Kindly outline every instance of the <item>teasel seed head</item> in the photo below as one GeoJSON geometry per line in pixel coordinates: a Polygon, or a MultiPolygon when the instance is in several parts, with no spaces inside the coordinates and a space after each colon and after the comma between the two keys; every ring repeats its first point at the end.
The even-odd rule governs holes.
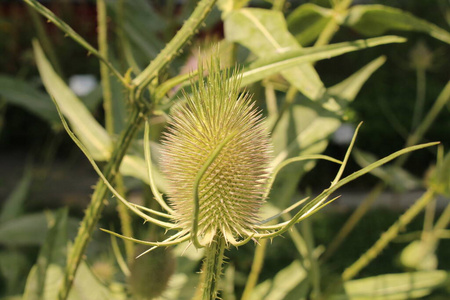
{"type": "Polygon", "coordinates": [[[262,115],[255,107],[248,93],[239,93],[241,79],[238,73],[228,70],[220,71],[218,59],[211,59],[209,66],[209,75],[205,78],[200,64],[198,86],[192,84],[192,95],[185,94],[186,102],[175,109],[162,142],[161,169],[168,180],[169,186],[167,194],[175,212],[176,222],[188,232],[192,229],[194,203],[193,194],[194,184],[201,168],[222,143],[223,147],[200,179],[198,186],[199,205],[198,216],[198,238],[203,244],[210,243],[216,234],[222,235],[226,241],[235,244],[238,237],[249,237],[254,232],[253,227],[258,221],[258,213],[263,202],[269,176],[269,164],[271,157],[271,147],[268,133],[264,127],[262,115]]]}

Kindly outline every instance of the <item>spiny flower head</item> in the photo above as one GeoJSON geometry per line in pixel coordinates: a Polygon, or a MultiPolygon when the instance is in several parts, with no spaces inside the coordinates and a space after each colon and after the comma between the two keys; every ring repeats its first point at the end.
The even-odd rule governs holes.
{"type": "Polygon", "coordinates": [[[222,235],[227,242],[235,243],[238,237],[249,236],[254,232],[253,227],[258,220],[258,212],[264,200],[269,174],[269,165],[271,150],[268,134],[262,123],[262,115],[256,110],[248,93],[239,93],[240,85],[240,78],[236,72],[232,73],[228,70],[220,71],[218,60],[211,60],[209,74],[205,80],[200,64],[198,86],[193,84],[192,95],[185,94],[186,102],[175,110],[163,139],[161,168],[169,183],[167,194],[174,210],[176,222],[187,231],[191,230],[193,223],[194,200],[193,193],[199,172],[212,155],[217,155],[198,181],[198,239],[205,243],[210,243],[216,234],[222,235]]]}

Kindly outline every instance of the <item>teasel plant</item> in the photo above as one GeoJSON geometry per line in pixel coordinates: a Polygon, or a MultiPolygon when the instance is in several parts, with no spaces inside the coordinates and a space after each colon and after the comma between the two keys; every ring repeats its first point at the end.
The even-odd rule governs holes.
{"type": "Polygon", "coordinates": [[[216,299],[219,294],[219,283],[224,262],[224,251],[231,247],[239,247],[251,241],[257,243],[264,239],[272,239],[285,233],[298,223],[317,212],[338,198],[331,196],[338,188],[403,154],[438,144],[437,142],[417,145],[400,150],[344,178],[343,173],[353,147],[360,124],[357,128],[343,160],[338,160],[325,155],[306,155],[289,159],[277,165],[273,165],[270,136],[261,111],[257,109],[249,92],[240,91],[241,79],[239,68],[220,70],[220,60],[213,55],[208,64],[208,76],[203,70],[203,64],[199,62],[198,78],[191,77],[191,90],[183,92],[185,100],[172,108],[171,118],[162,139],[161,170],[168,180],[167,201],[157,189],[152,171],[149,121],[145,122],[144,150],[150,185],[154,197],[164,211],[158,211],[132,203],[121,196],[107,179],[87,149],[72,131],[60,110],[56,101],[54,101],[65,130],[86,156],[101,179],[116,198],[143,220],[164,228],[168,237],[161,241],[146,241],[123,235],[106,229],[101,230],[114,236],[149,247],[139,257],[159,247],[167,247],[186,242],[191,246],[206,249],[198,295],[204,300],[216,299]],[[308,198],[302,199],[272,217],[262,220],[259,216],[260,209],[267,199],[278,172],[284,167],[296,161],[322,159],[339,164],[340,168],[330,186],[313,199],[308,198]],[[292,211],[297,211],[291,219],[273,225],[272,221],[292,211]]]}

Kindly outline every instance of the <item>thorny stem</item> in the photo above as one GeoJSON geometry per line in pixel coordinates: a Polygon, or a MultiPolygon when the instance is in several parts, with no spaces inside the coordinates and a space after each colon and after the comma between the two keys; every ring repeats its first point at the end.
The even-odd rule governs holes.
{"type": "MultiPolygon", "coordinates": [[[[111,85],[108,68],[106,64],[100,61],[100,66],[101,82],[103,97],[103,105],[105,112],[105,126],[107,131],[110,135],[114,134],[113,112],[112,107],[112,100],[111,85]]],[[[105,0],[97,0],[97,11],[98,33],[98,41],[99,51],[102,56],[108,61],[108,52],[107,29],[107,14],[105,0]]]]}
{"type": "Polygon", "coordinates": [[[212,8],[217,0],[201,0],[191,15],[174,37],[159,54],[156,59],[149,64],[142,73],[139,74],[133,81],[134,84],[139,87],[137,93],[137,97],[139,97],[150,82],[157,76],[159,71],[167,65],[178,54],[181,49],[197,31],[212,8]]]}
{"type": "MultiPolygon", "coordinates": [[[[68,297],[76,272],[93,231],[97,223],[104,206],[104,199],[108,190],[103,180],[99,180],[94,191],[92,198],[80,227],[76,238],[68,256],[67,264],[62,283],[58,295],[58,300],[64,300],[68,297]]],[[[194,12],[186,22],[174,38],[158,55],[146,70],[149,77],[145,76],[141,76],[141,80],[145,79],[148,81],[142,83],[142,88],[144,88],[160,70],[174,58],[176,54],[194,34],[196,30],[207,16],[216,0],[204,0],[197,5],[194,12]],[[180,32],[184,35],[180,38],[180,32]]],[[[149,113],[148,108],[142,107],[139,108],[135,107],[129,116],[127,125],[114,149],[109,162],[106,166],[104,174],[108,181],[112,181],[118,172],[119,167],[124,156],[137,130],[143,121],[146,114],[149,113]]],[[[93,53],[102,61],[107,64],[109,68],[121,81],[124,86],[129,87],[128,83],[108,61],[95,49],[91,46],[69,26],[58,18],[49,10],[35,0],[23,0],[46,17],[84,47],[93,53]]],[[[129,99],[132,104],[140,99],[140,94],[136,93],[134,89],[130,89],[129,99]]]]}
{"type": "MultiPolygon", "coordinates": [[[[108,190],[104,182],[100,179],[97,183],[90,203],[86,210],[85,215],[80,225],[76,238],[72,247],[69,252],[63,279],[58,295],[58,299],[63,300],[67,299],[70,290],[77,270],[90,238],[91,237],[105,204],[104,200],[108,190]]],[[[144,114],[135,108],[130,115],[129,121],[126,128],[118,141],[104,172],[106,179],[111,182],[117,173],[123,158],[129,146],[143,119],[144,114]]]]}
{"type": "MultiPolygon", "coordinates": [[[[107,65],[102,62],[100,62],[101,83],[103,96],[103,105],[105,113],[105,126],[107,131],[110,136],[113,136],[115,132],[114,123],[114,114],[112,100],[112,94],[110,77],[107,65]]],[[[98,40],[99,50],[100,54],[108,60],[108,40],[107,35],[108,31],[107,22],[107,12],[105,0],[97,0],[98,40]]],[[[133,236],[131,221],[127,208],[120,202],[117,202],[117,208],[123,233],[128,236],[133,236]]],[[[125,245],[128,261],[134,256],[134,247],[132,242],[125,241],[125,245]]],[[[124,190],[123,180],[120,175],[117,175],[116,184],[121,194],[123,194],[124,190]]]]}
{"type": "Polygon", "coordinates": [[[203,269],[203,282],[201,283],[202,293],[202,300],[215,300],[217,297],[219,281],[221,276],[223,260],[224,256],[225,244],[225,240],[223,236],[218,233],[214,238],[210,245],[206,247],[205,257],[203,269]]]}
{"type": "Polygon", "coordinates": [[[435,198],[435,192],[432,190],[428,190],[425,194],[412,205],[386,232],[382,234],[379,240],[356,261],[349,267],[344,271],[341,278],[345,281],[351,280],[353,278],[366,266],[374,259],[375,259],[382,250],[398,235],[399,231],[403,229],[407,225],[424,209],[427,204],[435,198]]]}
{"type": "Polygon", "coordinates": [[[104,57],[99,52],[77,33],[67,24],[60,19],[51,11],[41,4],[36,0],[22,0],[26,3],[33,8],[42,15],[59,28],[75,41],[91,53],[108,66],[108,67],[117,78],[121,81],[124,86],[129,87],[129,84],[116,68],[104,57]]]}
{"type": "Polygon", "coordinates": [[[57,73],[62,77],[64,76],[62,69],[52,43],[49,38],[49,36],[46,32],[41,19],[38,14],[35,10],[28,6],[28,12],[30,13],[32,21],[36,30],[39,41],[57,73]]]}

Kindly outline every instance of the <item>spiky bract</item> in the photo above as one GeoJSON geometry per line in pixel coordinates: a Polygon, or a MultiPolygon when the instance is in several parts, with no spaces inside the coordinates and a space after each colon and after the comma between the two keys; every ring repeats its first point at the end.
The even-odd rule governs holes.
{"type": "MultiPolygon", "coordinates": [[[[271,152],[268,135],[262,123],[262,116],[255,108],[248,93],[239,94],[240,77],[228,70],[220,71],[217,62],[211,62],[209,76],[205,79],[200,75],[198,87],[193,85],[192,95],[185,94],[186,102],[174,112],[163,141],[161,168],[169,182],[168,196],[175,212],[177,223],[187,231],[191,231],[194,205],[193,194],[195,179],[203,165],[224,140],[229,139],[212,163],[201,178],[198,191],[199,198],[198,237],[204,243],[210,243],[216,234],[221,234],[227,242],[234,244],[238,237],[249,236],[254,232],[253,225],[257,222],[259,209],[263,203],[264,193],[267,186],[268,170],[271,152]]],[[[202,74],[201,65],[198,73],[202,74]]]]}

